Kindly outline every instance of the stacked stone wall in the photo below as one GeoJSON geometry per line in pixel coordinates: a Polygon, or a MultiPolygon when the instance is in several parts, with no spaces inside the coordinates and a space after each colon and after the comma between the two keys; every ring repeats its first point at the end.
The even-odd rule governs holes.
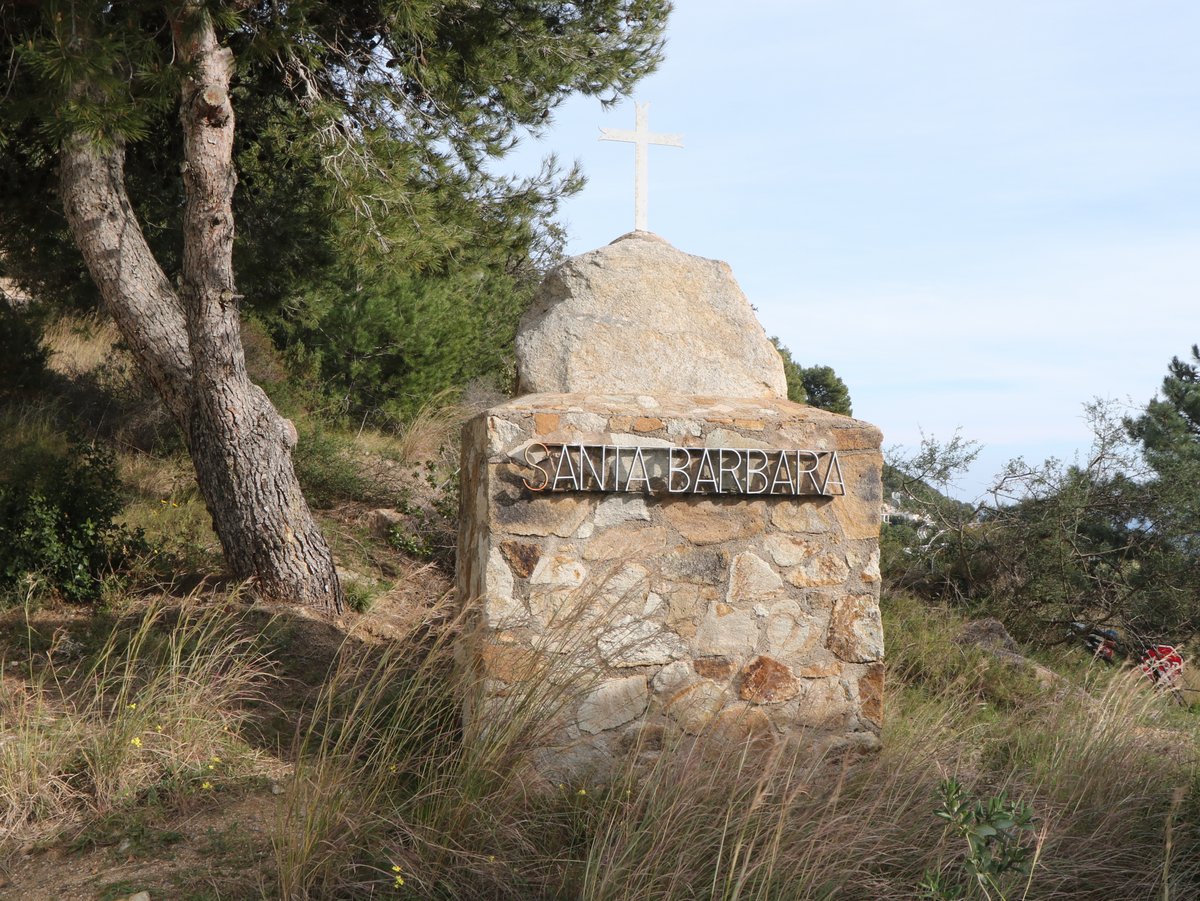
{"type": "Polygon", "coordinates": [[[882,720],[883,646],[879,609],[880,433],[866,423],[777,399],[532,394],[490,410],[469,422],[464,433],[459,589],[471,613],[462,661],[477,678],[467,710],[468,725],[482,726],[511,713],[511,702],[532,684],[564,684],[545,743],[545,771],[558,775],[606,765],[636,741],[649,748],[665,731],[875,746],[882,720]],[[526,448],[557,443],[652,447],[797,449],[838,452],[844,496],[700,495],[530,491],[526,448]]]}

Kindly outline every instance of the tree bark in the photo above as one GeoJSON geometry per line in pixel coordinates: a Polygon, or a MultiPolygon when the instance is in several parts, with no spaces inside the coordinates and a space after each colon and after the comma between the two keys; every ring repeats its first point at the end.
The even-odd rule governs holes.
{"type": "Polygon", "coordinates": [[[146,244],[124,187],[122,145],[103,150],[79,137],[67,143],[63,155],[60,187],[73,236],[126,342],[183,431],[203,495],[233,576],[256,579],[258,590],[268,597],[342,612],[343,598],[331,553],[303,497],[290,456],[297,434],[246,372],[232,262],[234,227],[232,200],[236,180],[232,160],[234,121],[228,90],[233,67],[232,52],[219,46],[209,18],[190,4],[183,10],[187,20],[173,23],[177,51],[191,68],[183,86],[180,116],[185,140],[184,180],[185,190],[183,271],[179,291],[174,290],[146,244]]]}

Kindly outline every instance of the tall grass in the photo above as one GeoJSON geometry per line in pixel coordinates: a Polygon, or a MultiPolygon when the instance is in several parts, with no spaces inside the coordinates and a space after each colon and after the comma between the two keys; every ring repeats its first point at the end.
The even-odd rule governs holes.
{"type": "MultiPolygon", "coordinates": [[[[583,629],[556,629],[557,642],[527,656],[526,680],[488,700],[486,710],[477,710],[470,731],[463,731],[463,703],[469,699],[481,704],[483,686],[465,661],[470,655],[459,640],[470,613],[447,617],[435,631],[415,622],[412,634],[368,652],[351,637],[338,655],[307,726],[298,737],[295,771],[273,838],[279,890],[282,898],[368,897],[402,878],[409,887],[436,897],[524,898],[530,884],[547,882],[546,871],[557,867],[546,860],[533,807],[545,784],[537,772],[537,754],[551,731],[560,730],[564,706],[589,683],[576,664],[583,629]]],[[[582,599],[563,615],[578,624],[587,606],[582,599]]]]}
{"type": "Polygon", "coordinates": [[[165,804],[196,791],[220,791],[224,783],[252,765],[253,752],[236,736],[246,702],[260,698],[272,668],[231,608],[158,605],[127,622],[118,622],[98,648],[75,665],[56,664],[56,647],[43,656],[30,652],[19,662],[26,679],[6,679],[0,697],[0,853],[10,852],[14,846],[70,833],[111,812],[146,802],[148,792],[165,804]]]}
{"type": "MultiPolygon", "coordinates": [[[[76,376],[92,372],[111,363],[114,358],[114,349],[121,338],[116,326],[110,318],[94,314],[66,314],[49,323],[44,329],[42,335],[42,344],[49,354],[48,368],[65,376],[76,376]]],[[[123,361],[123,368],[128,368],[129,362],[123,361]]]]}
{"type": "MultiPolygon", "coordinates": [[[[349,636],[298,730],[293,777],[279,800],[270,891],[281,898],[585,899],[589,901],[915,899],[927,873],[954,879],[964,872],[963,845],[934,815],[939,781],[952,775],[977,799],[1005,793],[1033,808],[1036,833],[1025,838],[1037,857],[1031,874],[1011,874],[996,899],[1153,898],[1181,901],[1200,896],[1200,808],[1196,729],[1170,713],[1143,679],[1110,679],[1065,691],[1032,691],[992,704],[973,677],[925,680],[948,659],[938,635],[952,635],[956,623],[912,611],[889,621],[900,676],[891,680],[882,752],[870,754],[805,738],[785,745],[738,741],[730,730],[704,737],[656,736],[633,748],[612,771],[547,783],[538,751],[588,677],[578,669],[580,635],[597,626],[591,597],[548,627],[545,646],[529,656],[526,678],[498,694],[470,732],[463,731],[462,702],[482,688],[460,660],[463,619],[438,610],[397,642],[368,644],[349,636]]],[[[272,680],[270,663],[234,608],[218,599],[206,606],[160,607],[121,622],[70,666],[56,662],[68,648],[28,645],[0,689],[0,856],[31,842],[76,834],[104,816],[216,794],[260,764],[238,733],[246,702],[260,699],[272,680]]],[[[961,672],[976,672],[968,654],[961,672]]]]}
{"type": "MultiPolygon", "coordinates": [[[[531,668],[529,679],[476,735],[463,735],[457,714],[463,693],[473,688],[449,660],[451,629],[419,649],[415,641],[374,655],[348,654],[332,675],[313,724],[303,735],[294,782],[274,837],[282,898],[382,897],[401,890],[432,899],[560,898],[626,901],[653,899],[914,899],[929,872],[953,878],[965,873],[962,843],[934,816],[940,780],[953,775],[979,800],[1001,793],[1033,807],[1036,833],[1025,838],[1037,860],[1031,874],[1012,873],[1002,885],[1004,898],[1191,898],[1200,895],[1196,735],[1163,728],[1163,700],[1138,683],[1119,680],[1068,693],[1039,690],[1033,681],[991,703],[971,653],[947,669],[941,639],[917,640],[920,613],[909,610],[907,625],[893,626],[896,642],[913,642],[898,658],[909,682],[892,679],[883,751],[868,755],[807,739],[781,746],[731,740],[729,731],[695,739],[669,735],[656,747],[634,747],[616,771],[557,785],[537,779],[540,731],[565,709],[564,671],[531,668]],[[939,686],[920,677],[931,667],[947,676],[939,686]],[[936,657],[921,665],[921,646],[936,657]]],[[[932,618],[925,626],[948,637],[956,624],[932,618]]],[[[570,641],[552,627],[548,640],[570,641]]],[[[580,625],[564,618],[562,632],[580,625]]]]}

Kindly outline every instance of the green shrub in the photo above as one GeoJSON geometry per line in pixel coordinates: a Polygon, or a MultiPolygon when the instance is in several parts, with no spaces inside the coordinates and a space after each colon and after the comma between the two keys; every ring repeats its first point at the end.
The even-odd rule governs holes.
{"type": "Polygon", "coordinates": [[[529,299],[529,288],[504,274],[481,269],[440,277],[413,277],[386,272],[364,284],[359,278],[350,285],[339,282],[311,290],[300,299],[293,319],[276,325],[277,341],[286,345],[294,371],[318,383],[337,411],[357,420],[380,413],[393,420],[407,420],[427,402],[448,390],[459,390],[475,379],[501,384],[510,378],[512,348],[517,322],[529,299]]]}
{"type": "Polygon", "coordinates": [[[328,430],[307,417],[298,417],[296,423],[299,434],[299,440],[293,452],[293,462],[308,504],[317,509],[328,509],[345,500],[360,499],[369,494],[366,482],[348,453],[349,442],[346,438],[328,430]]]}
{"type": "Polygon", "coordinates": [[[47,461],[30,456],[13,462],[6,482],[0,482],[0,593],[16,590],[32,578],[44,580],[47,586],[74,601],[93,601],[99,596],[105,576],[119,569],[132,555],[147,548],[141,530],[131,532],[113,521],[123,506],[121,488],[112,453],[96,445],[75,444],[68,456],[47,461]]]}

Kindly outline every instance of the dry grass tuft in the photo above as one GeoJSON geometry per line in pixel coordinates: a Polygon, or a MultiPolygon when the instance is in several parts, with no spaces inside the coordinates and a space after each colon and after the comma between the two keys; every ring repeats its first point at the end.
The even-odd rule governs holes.
{"type": "Polygon", "coordinates": [[[70,378],[95,372],[102,367],[111,366],[115,361],[122,370],[132,368],[132,361],[126,353],[116,350],[121,336],[111,318],[95,313],[81,315],[67,314],[50,323],[43,331],[42,345],[49,352],[48,369],[70,378]]]}
{"type": "Polygon", "coordinates": [[[158,605],[127,621],[118,621],[99,648],[74,665],[56,663],[60,647],[16,661],[25,678],[15,678],[7,660],[0,696],[0,854],[11,852],[15,846],[71,834],[103,816],[144,803],[147,791],[167,800],[201,792],[219,792],[258,767],[257,755],[236,738],[245,703],[260,699],[273,671],[269,662],[238,624],[240,616],[227,604],[198,608],[194,597],[181,607],[158,605]]]}

